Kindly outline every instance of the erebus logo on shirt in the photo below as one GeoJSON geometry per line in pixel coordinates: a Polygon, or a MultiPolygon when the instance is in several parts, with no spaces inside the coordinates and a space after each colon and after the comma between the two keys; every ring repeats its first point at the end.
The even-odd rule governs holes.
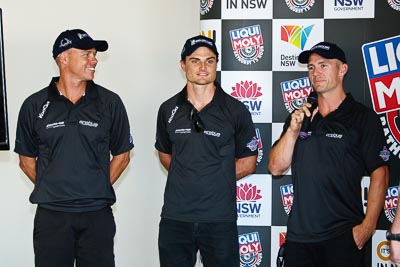
{"type": "Polygon", "coordinates": [[[174,116],[179,108],[180,107],[176,106],[175,107],[171,112],[171,114],[168,120],[168,123],[171,123],[174,117],[174,116]]]}
{"type": "Polygon", "coordinates": [[[48,101],[43,105],[42,110],[38,115],[38,118],[42,119],[46,111],[50,104],[50,101],[48,101]]]}
{"type": "Polygon", "coordinates": [[[85,126],[97,128],[98,127],[98,123],[90,121],[86,121],[80,120],[79,123],[80,125],[85,126]]]}

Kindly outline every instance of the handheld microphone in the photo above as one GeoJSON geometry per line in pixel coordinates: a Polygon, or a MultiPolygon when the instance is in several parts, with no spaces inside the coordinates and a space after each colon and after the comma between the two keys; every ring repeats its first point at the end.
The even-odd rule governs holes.
{"type": "MultiPolygon", "coordinates": [[[[311,120],[311,116],[307,117],[306,114],[303,120],[299,134],[300,138],[305,139],[308,137],[309,123],[310,125],[311,120]]],[[[314,91],[312,92],[311,92],[307,99],[307,103],[311,103],[311,107],[309,109],[310,113],[312,114],[315,109],[318,105],[317,93],[314,91]]]]}

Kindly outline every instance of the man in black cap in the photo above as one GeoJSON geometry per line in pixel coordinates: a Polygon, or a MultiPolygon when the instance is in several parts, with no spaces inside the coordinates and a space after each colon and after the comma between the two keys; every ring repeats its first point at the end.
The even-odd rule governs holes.
{"type": "Polygon", "coordinates": [[[294,201],[288,221],[285,249],[285,267],[302,266],[312,267],[327,266],[337,267],[352,266],[364,266],[365,245],[374,232],[381,211],[383,206],[389,179],[388,162],[388,152],[380,120],[374,111],[355,101],[352,96],[344,91],[343,80],[348,70],[348,66],[344,51],[336,45],[328,42],[321,42],[299,55],[299,62],[307,65],[310,80],[318,97],[316,110],[310,111],[311,104],[307,103],[288,117],[279,140],[273,145],[269,157],[269,169],[274,176],[283,175],[291,166],[294,190],[294,201]],[[361,180],[365,172],[371,177],[366,214],[364,214],[361,196],[361,180]],[[298,137],[304,120],[308,120],[312,116],[306,136],[298,137]]]}
{"type": "Polygon", "coordinates": [[[119,177],[130,161],[130,151],[133,147],[128,118],[124,105],[118,95],[94,83],[93,79],[97,63],[96,52],[108,50],[108,42],[93,40],[85,31],[76,29],[62,32],[55,41],[53,48],[53,56],[59,68],[60,76],[54,78],[47,87],[29,96],[23,103],[19,114],[15,146],[15,152],[19,154],[20,167],[34,184],[34,189],[30,197],[31,203],[38,204],[34,224],[35,267],[114,267],[113,241],[116,229],[111,206],[116,200],[112,185],[119,177]]]}
{"type": "Polygon", "coordinates": [[[186,75],[187,83],[183,90],[162,104],[158,112],[156,140],[155,146],[158,151],[161,164],[169,171],[164,196],[164,201],[159,228],[159,254],[161,267],[194,266],[196,262],[196,255],[199,250],[205,267],[227,266],[232,267],[239,267],[239,253],[236,205],[236,181],[254,172],[256,167],[257,147],[258,143],[250,113],[242,103],[225,93],[216,81],[216,72],[218,60],[218,52],[213,39],[198,35],[187,40],[181,53],[180,65],[186,75]]]}

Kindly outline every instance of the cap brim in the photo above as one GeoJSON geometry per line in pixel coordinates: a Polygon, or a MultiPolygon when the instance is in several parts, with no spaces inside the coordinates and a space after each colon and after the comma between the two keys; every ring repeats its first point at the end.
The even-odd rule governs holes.
{"type": "Polygon", "coordinates": [[[82,42],[72,46],[75,48],[85,50],[95,48],[97,51],[102,52],[106,51],[108,48],[108,44],[106,41],[100,40],[91,40],[87,42],[82,42]]]}
{"type": "MultiPolygon", "coordinates": [[[[324,58],[329,59],[337,58],[338,57],[333,57],[330,53],[326,52],[323,50],[316,50],[312,51],[309,50],[301,52],[298,58],[298,61],[303,64],[307,64],[310,56],[314,53],[319,55],[320,56],[324,58]]],[[[339,58],[338,60],[340,60],[339,58]]]]}
{"type": "Polygon", "coordinates": [[[308,62],[309,56],[310,58],[311,53],[312,53],[314,52],[308,50],[306,51],[301,52],[299,56],[298,57],[298,61],[303,64],[307,64],[308,62]]]}

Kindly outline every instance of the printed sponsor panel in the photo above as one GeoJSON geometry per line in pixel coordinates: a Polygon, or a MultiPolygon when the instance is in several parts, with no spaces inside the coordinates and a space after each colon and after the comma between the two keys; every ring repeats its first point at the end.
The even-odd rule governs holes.
{"type": "Polygon", "coordinates": [[[224,52],[222,59],[222,70],[225,71],[266,71],[271,70],[272,38],[272,20],[222,20],[222,48],[224,52]]]}
{"type": "Polygon", "coordinates": [[[240,226],[238,227],[239,237],[238,236],[239,243],[240,267],[270,267],[271,249],[271,227],[240,226]]]}
{"type": "Polygon", "coordinates": [[[386,239],[386,231],[384,230],[376,230],[372,238],[372,265],[370,266],[387,267],[395,267],[396,265],[390,261],[390,254],[389,243],[386,239]]]}
{"type": "Polygon", "coordinates": [[[202,20],[200,24],[201,29],[200,34],[214,40],[219,54],[219,61],[217,67],[217,71],[221,71],[221,60],[223,52],[224,52],[221,47],[222,42],[221,37],[221,20],[217,20],[213,19],[214,20],[202,20]]]}
{"type": "Polygon", "coordinates": [[[247,72],[231,71],[221,71],[221,84],[225,91],[227,93],[243,103],[252,115],[253,122],[257,123],[260,122],[264,122],[268,123],[272,122],[272,93],[271,89],[272,85],[272,73],[267,71],[251,71],[247,72]]]}
{"type": "Polygon", "coordinates": [[[294,198],[293,184],[291,175],[287,175],[283,176],[278,176],[280,177],[273,176],[272,179],[272,225],[277,226],[285,226],[287,223],[288,217],[290,213],[294,198]]]}
{"type": "MultiPolygon", "coordinates": [[[[380,259],[386,254],[384,243],[380,247],[380,257],[377,252],[378,244],[385,240],[383,230],[390,226],[398,201],[397,193],[400,174],[399,162],[400,154],[399,81],[400,53],[397,24],[400,14],[399,1],[387,0],[380,1],[354,0],[329,0],[325,1],[299,0],[266,1],[262,0],[228,0],[218,1],[207,0],[213,2],[209,12],[201,16],[202,34],[216,36],[221,55],[217,79],[229,94],[233,92],[232,88],[239,82],[239,88],[251,88],[250,92],[256,92],[256,98],[245,103],[253,114],[255,126],[259,130],[258,149],[262,154],[258,161],[256,175],[268,174],[267,159],[270,147],[279,137],[285,120],[292,110],[301,105],[309,91],[308,74],[305,65],[297,64],[297,57],[302,51],[323,40],[337,43],[345,50],[349,65],[349,71],[345,79],[345,90],[350,93],[360,102],[375,109],[379,115],[387,142],[386,149],[381,150],[381,156],[394,155],[390,157],[391,171],[390,183],[385,200],[385,205],[378,222],[377,229],[382,230],[382,239],[378,242],[374,234],[376,245],[368,244],[368,266],[395,266],[390,262],[380,259]],[[217,5],[221,12],[212,11],[217,5]],[[268,89],[263,87],[264,83],[269,83],[268,89]],[[370,78],[367,72],[374,69],[370,78]],[[374,83],[374,91],[368,86],[374,83]],[[264,93],[268,90],[268,97],[264,93]]],[[[271,177],[270,194],[270,221],[268,226],[257,225],[256,228],[266,230],[270,242],[263,247],[263,236],[260,235],[263,260],[257,264],[255,254],[242,253],[243,259],[253,259],[248,266],[275,266],[278,245],[272,239],[278,239],[280,231],[273,228],[285,228],[293,199],[291,169],[282,177],[271,177]],[[266,256],[268,262],[264,262],[266,256]]],[[[363,177],[361,184],[362,204],[365,210],[367,206],[370,177],[363,177]]],[[[253,228],[252,226],[240,225],[238,229],[253,228]]],[[[257,211],[257,206],[253,206],[253,211],[257,211]]],[[[267,207],[261,206],[260,211],[267,207]]],[[[244,95],[240,93],[235,96],[244,95]]]]}
{"type": "Polygon", "coordinates": [[[306,71],[306,64],[300,64],[298,61],[298,56],[303,50],[307,50],[317,43],[324,40],[324,23],[323,19],[304,19],[300,20],[288,19],[275,19],[273,22],[273,43],[274,51],[272,60],[273,66],[273,71],[306,71]]]}
{"type": "Polygon", "coordinates": [[[309,80],[307,72],[273,71],[273,82],[272,89],[273,87],[272,98],[273,98],[272,105],[272,122],[284,122],[291,113],[296,110],[300,108],[307,99],[308,95],[313,91],[311,83],[309,80]]]}
{"type": "Polygon", "coordinates": [[[268,156],[271,145],[271,123],[255,123],[256,137],[257,135],[258,143],[258,150],[257,163],[256,174],[264,174],[269,173],[268,169],[267,168],[268,160],[268,156]]]}
{"type": "Polygon", "coordinates": [[[214,19],[220,19],[221,17],[221,1],[219,0],[200,0],[200,18],[201,20],[214,19]]]}
{"type": "Polygon", "coordinates": [[[286,234],[287,229],[286,226],[272,226],[271,229],[271,261],[270,265],[271,267],[275,267],[280,246],[285,242],[286,234]]]}
{"type": "Polygon", "coordinates": [[[363,56],[369,82],[371,95],[373,102],[373,106],[376,112],[379,113],[395,111],[400,109],[400,35],[393,37],[364,44],[362,48],[363,56]]]}
{"type": "Polygon", "coordinates": [[[274,1],[273,11],[273,15],[274,19],[294,19],[315,18],[323,18],[324,10],[324,1],[312,0],[283,0],[281,1],[274,1]]]}
{"type": "Polygon", "coordinates": [[[324,18],[329,19],[345,19],[366,18],[374,18],[375,12],[375,1],[361,0],[325,0],[324,3],[325,4],[324,9],[324,18]]]}
{"type": "Polygon", "coordinates": [[[265,226],[271,225],[271,176],[267,174],[254,174],[237,181],[236,187],[236,199],[237,203],[238,225],[265,226]]]}
{"type": "Polygon", "coordinates": [[[272,19],[273,0],[222,0],[222,13],[221,15],[222,19],[272,19]]]}
{"type": "MultiPolygon", "coordinates": [[[[271,140],[271,146],[279,139],[282,133],[283,129],[284,123],[272,123],[271,140]]],[[[289,168],[285,175],[291,175],[291,168],[289,168]]]]}

